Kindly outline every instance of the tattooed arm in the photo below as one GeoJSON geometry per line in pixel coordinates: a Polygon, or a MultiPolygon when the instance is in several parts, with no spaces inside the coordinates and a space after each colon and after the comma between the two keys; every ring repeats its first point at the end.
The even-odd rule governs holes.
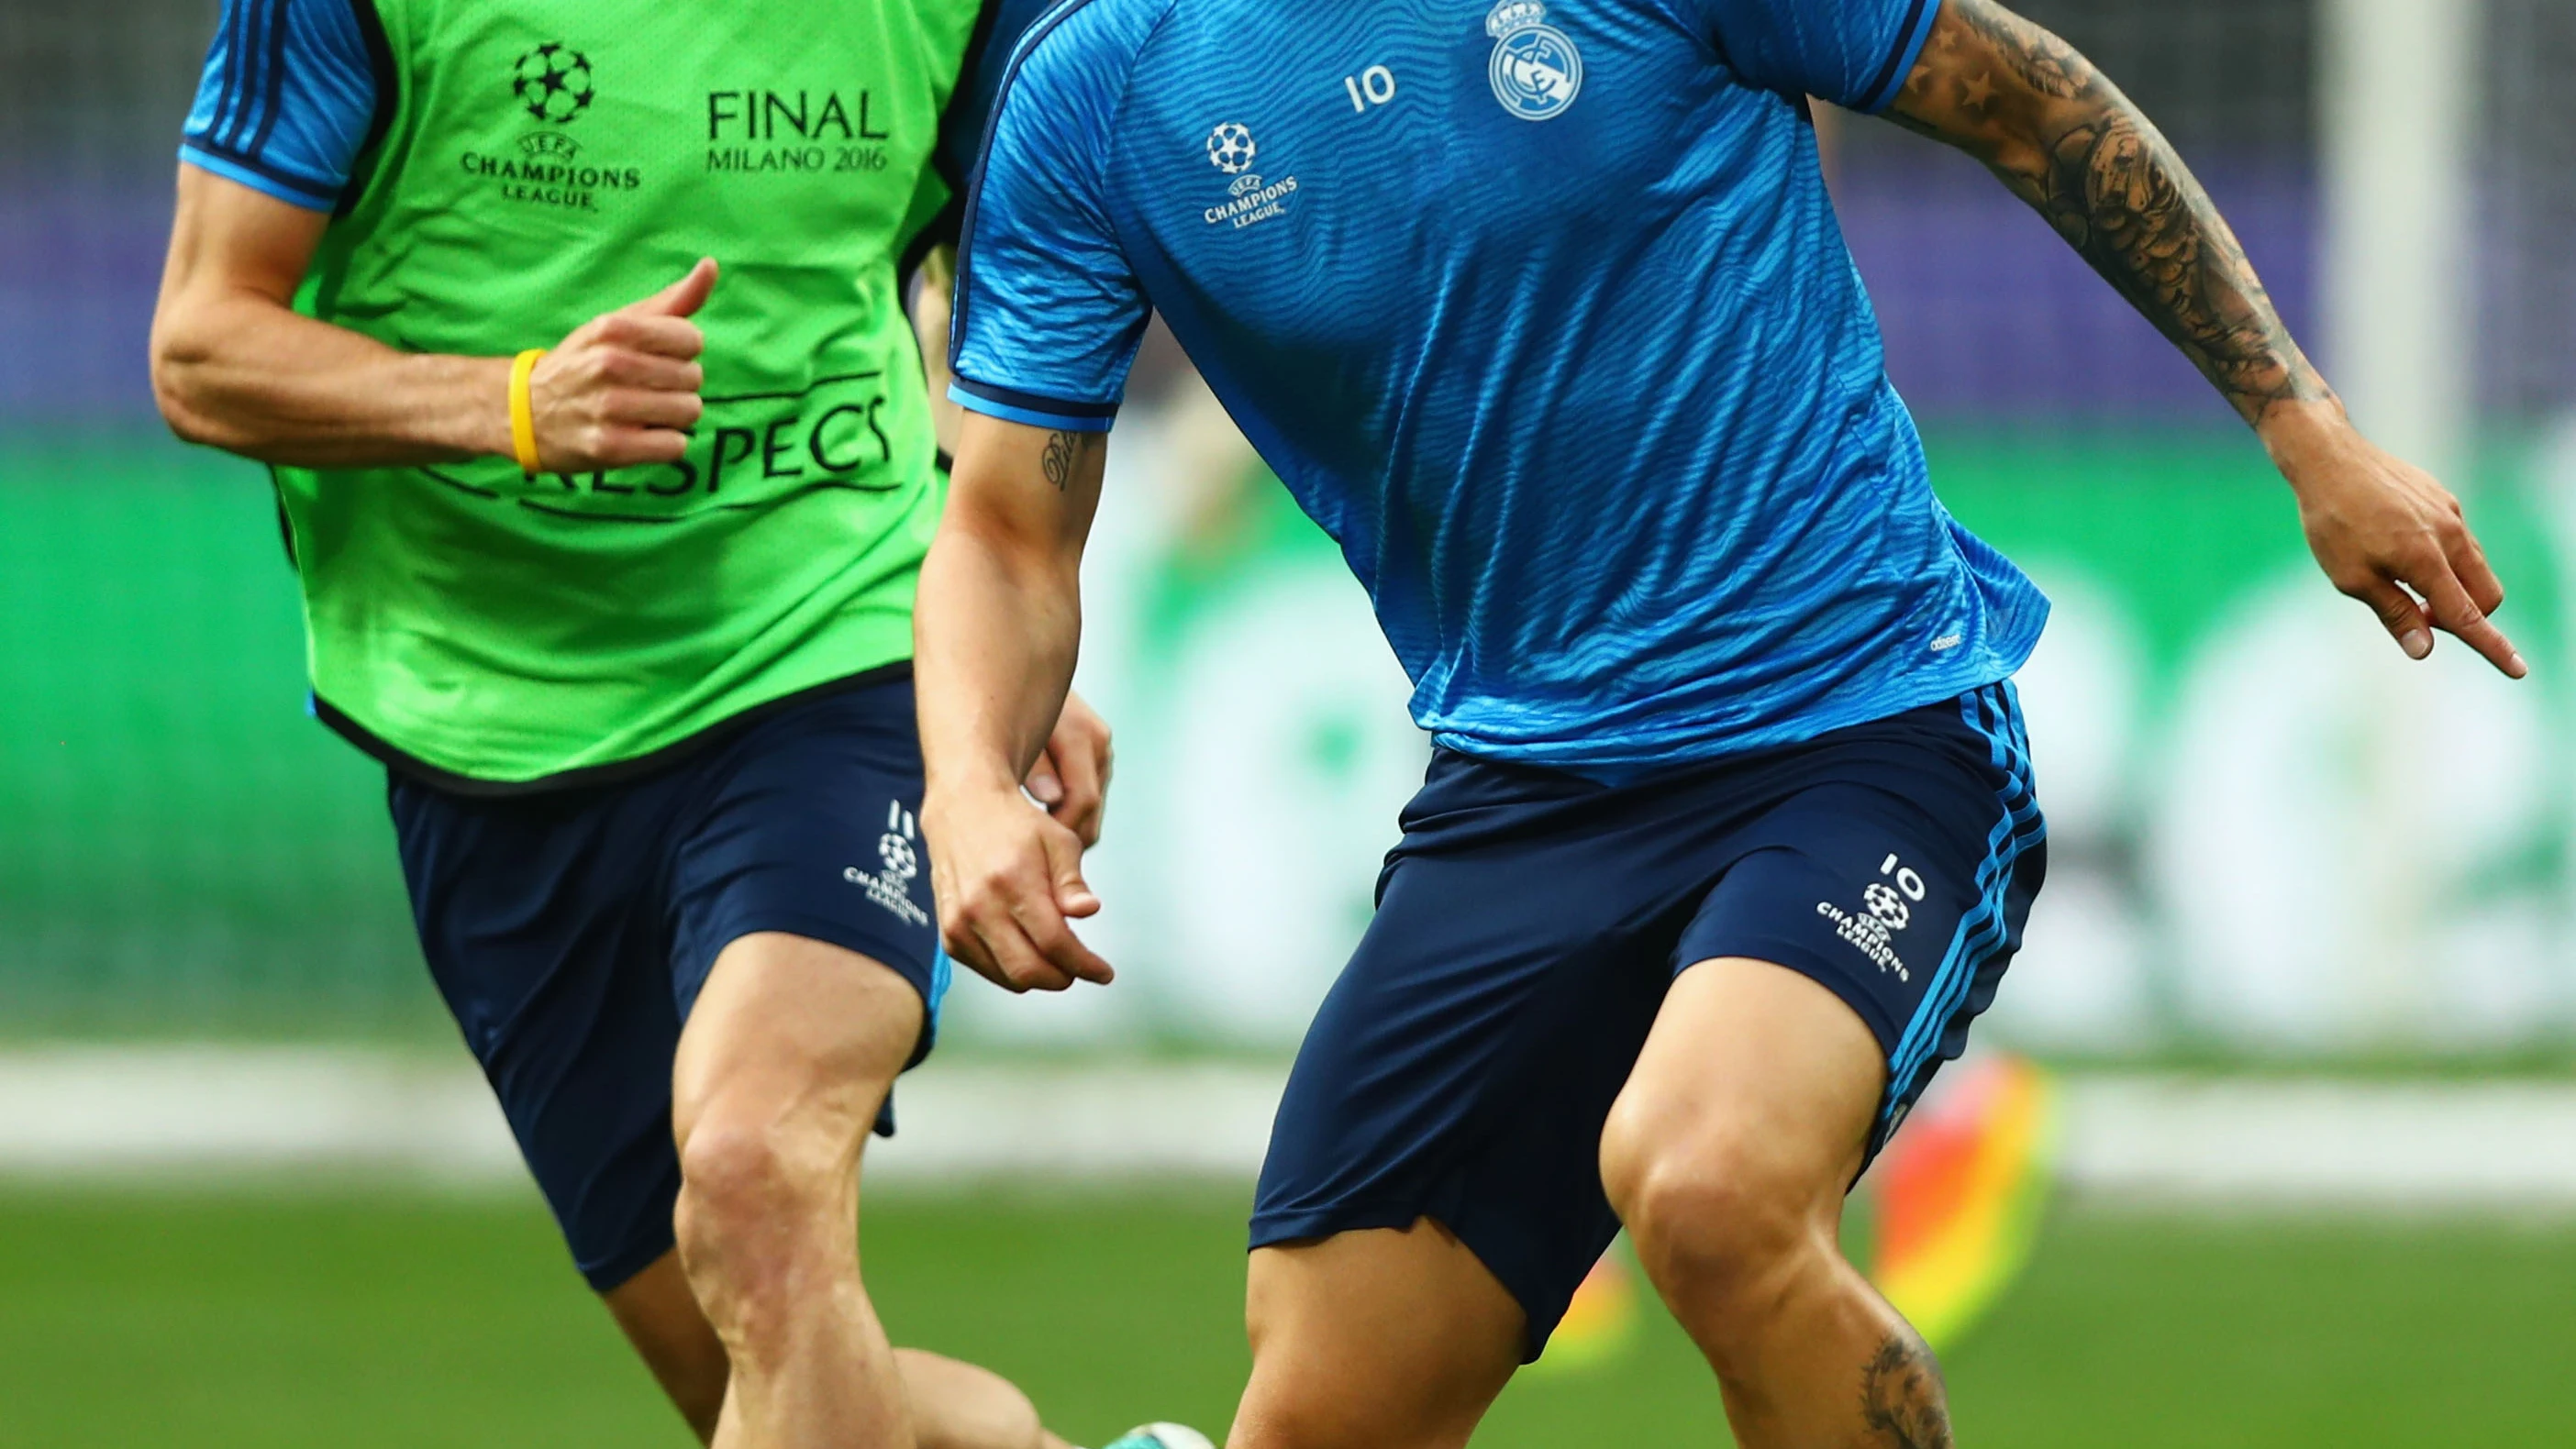
{"type": "Polygon", "coordinates": [[[965,417],[947,508],[922,572],[915,615],[915,678],[927,783],[922,813],[945,944],[952,956],[1008,989],[1064,990],[1078,980],[1109,981],[1111,968],[1076,938],[1067,922],[1099,909],[1079,871],[1085,835],[1080,825],[1035,809],[1022,797],[1021,782],[1048,746],[1067,703],[1080,631],[1079,564],[1101,488],[1105,451],[1102,434],[1051,431],[970,412],[965,417]]]}
{"type": "Polygon", "coordinates": [[[1946,0],[1935,29],[1891,114],[1901,125],[1959,148],[1983,161],[2191,360],[2259,434],[2296,494],[2312,550],[2338,589],[2371,606],[2409,655],[2421,659],[2432,650],[2431,626],[2458,636],[2514,678],[2528,673],[2521,657],[2488,619],[2505,596],[2452,494],[2420,470],[2376,448],[2354,429],[2339,400],[2287,331],[2236,237],[2175,151],[2144,114],[2070,45],[1992,0],[1946,0]]]}

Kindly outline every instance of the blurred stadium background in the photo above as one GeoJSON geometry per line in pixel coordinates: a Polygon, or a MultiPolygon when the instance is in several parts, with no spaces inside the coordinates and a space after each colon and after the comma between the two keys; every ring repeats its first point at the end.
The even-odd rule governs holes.
{"type": "MultiPolygon", "coordinates": [[[[1836,128],[1842,214],[1952,509],[2032,569],[2060,607],[2024,688],[2055,832],[2051,882],[1988,1038],[2049,1065],[2063,1179],[2025,1280],[1949,1354],[1964,1439],[1973,1445],[2565,1445],[2576,1396],[2576,799],[2566,678],[2576,562],[2576,138],[2563,98],[2576,50],[2570,0],[2022,0],[2119,78],[2190,156],[2365,425],[2453,480],[2515,592],[2508,622],[2540,671],[2511,688],[2452,648],[2416,671],[2316,580],[2262,453],[2189,369],[1975,166],[1871,121],[1836,128]]],[[[259,470],[171,443],[152,417],[143,356],[178,128],[214,18],[213,0],[0,1],[0,1445],[680,1443],[682,1436],[562,1263],[417,963],[373,767],[304,717],[296,607],[259,470]]],[[[1078,1437],[1169,1414],[1220,1428],[1240,1379],[1238,1220],[1285,1055],[1366,915],[1376,859],[1426,754],[1361,596],[1164,345],[1140,369],[1094,554],[1083,685],[1121,729],[1119,794],[1093,879],[1112,903],[1095,938],[1126,973],[1115,990],[1032,1002],[961,988],[942,1056],[921,1072],[869,1226],[870,1269],[899,1336],[995,1361],[1078,1437]]],[[[1625,1342],[1515,1387],[1480,1444],[1722,1442],[1725,1431],[1689,1348],[1650,1310],[1625,1342]]]]}

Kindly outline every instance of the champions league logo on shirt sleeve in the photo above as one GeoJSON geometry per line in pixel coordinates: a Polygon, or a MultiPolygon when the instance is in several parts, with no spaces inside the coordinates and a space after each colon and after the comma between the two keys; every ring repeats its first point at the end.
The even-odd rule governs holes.
{"type": "Polygon", "coordinates": [[[1544,121],[1559,115],[1572,104],[1582,86],[1583,72],[1581,57],[1571,39],[1560,30],[1543,24],[1547,11],[1542,0],[1501,0],[1489,13],[1485,28],[1496,40],[1488,73],[1494,94],[1507,112],[1523,120],[1544,121]]]}

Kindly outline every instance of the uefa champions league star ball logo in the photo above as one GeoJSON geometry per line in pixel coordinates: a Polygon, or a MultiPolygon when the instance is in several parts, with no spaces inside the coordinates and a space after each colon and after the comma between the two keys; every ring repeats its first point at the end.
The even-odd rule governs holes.
{"type": "Polygon", "coordinates": [[[1204,145],[1209,162],[1230,179],[1226,189],[1229,200],[1205,208],[1201,214],[1208,225],[1223,225],[1239,231],[1284,215],[1300,185],[1294,175],[1268,180],[1250,170],[1260,150],[1247,126],[1229,121],[1213,128],[1204,145]]]}
{"type": "Polygon", "coordinates": [[[918,852],[911,841],[896,833],[888,832],[882,836],[879,845],[881,865],[887,877],[907,882],[919,872],[918,852]]]}
{"type": "Polygon", "coordinates": [[[1572,40],[1560,30],[1544,24],[1547,9],[1542,0],[1501,0],[1489,13],[1485,28],[1496,40],[1488,71],[1493,93],[1508,113],[1525,120],[1544,121],[1559,115],[1572,104],[1582,86],[1582,60],[1572,40]]]}
{"type": "Polygon", "coordinates": [[[1212,164],[1227,175],[1236,175],[1248,170],[1257,154],[1258,147],[1247,127],[1238,123],[1221,123],[1213,129],[1206,143],[1207,154],[1212,164]]]}
{"type": "Polygon", "coordinates": [[[595,96],[590,63],[586,55],[559,42],[547,42],[522,55],[513,66],[513,91],[531,116],[544,123],[561,125],[578,117],[588,109],[595,96]]]}

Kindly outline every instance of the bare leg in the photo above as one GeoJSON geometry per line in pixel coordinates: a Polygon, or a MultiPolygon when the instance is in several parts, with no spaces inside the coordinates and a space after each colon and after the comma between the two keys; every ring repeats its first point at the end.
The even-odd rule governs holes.
{"type": "Polygon", "coordinates": [[[894,1356],[911,1401],[916,1438],[922,1449],[1069,1449],[1065,1442],[1042,1427],[1038,1412],[1024,1393],[993,1371],[918,1349],[896,1348],[894,1356]]]}
{"type": "Polygon", "coordinates": [[[682,1269],[676,1248],[602,1298],[611,1314],[685,1420],[703,1443],[712,1441],[724,1402],[730,1369],[724,1346],[699,1306],[682,1269]]]}
{"type": "Polygon", "coordinates": [[[1749,1449],[1946,1449],[1952,1442],[1940,1373],[1921,1341],[1842,1256],[1837,1242],[1844,1194],[1860,1163],[1884,1088],[1884,1059],[1870,1030],[1838,997],[1801,975],[1768,963],[1733,959],[1699,963],[1677,979],[1603,1134],[1603,1177],[1652,1281],[1717,1372],[1737,1442],[1749,1449]]]}
{"type": "MultiPolygon", "coordinates": [[[[611,1313],[701,1441],[714,1439],[731,1368],[722,1342],[700,1308],[674,1251],[604,1297],[611,1313]]],[[[1015,1386],[991,1371],[920,1350],[897,1348],[893,1354],[910,1402],[917,1441],[923,1449],[1066,1449],[1064,1442],[1043,1430],[1035,1408],[1015,1386]]]]}
{"type": "Polygon", "coordinates": [[[1351,1232],[1308,1245],[1264,1248],[1251,1254],[1247,1313],[1255,1365],[1227,1449],[1460,1449],[1519,1364],[1526,1321],[1519,1306],[1472,1253],[1437,1224],[1424,1219],[1411,1229],[1351,1232]]]}
{"type": "Polygon", "coordinates": [[[894,971],[848,951],[802,938],[764,932],[731,943],[716,962],[683,1035],[675,1062],[673,1119],[684,1179],[676,1220],[679,1253],[690,1287],[727,1352],[731,1378],[712,1442],[719,1449],[914,1449],[919,1440],[894,1354],[861,1283],[856,1236],[860,1158],[878,1109],[916,1042],[924,1008],[916,991],[894,971]]]}

